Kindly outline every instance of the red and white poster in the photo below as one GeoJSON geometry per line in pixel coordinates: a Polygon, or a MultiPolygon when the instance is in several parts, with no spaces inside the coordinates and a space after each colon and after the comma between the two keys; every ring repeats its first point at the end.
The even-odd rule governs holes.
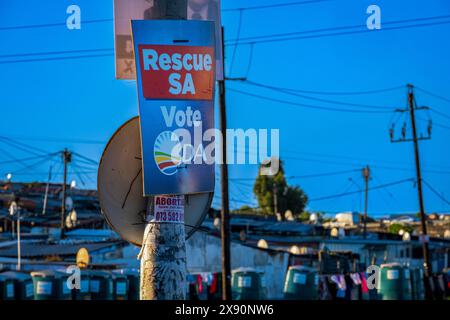
{"type": "Polygon", "coordinates": [[[142,80],[142,86],[144,98],[149,99],[173,99],[206,100],[212,100],[215,80],[214,75],[215,66],[214,51],[213,47],[185,46],[153,45],[139,45],[140,65],[142,80]]]}
{"type": "Polygon", "coordinates": [[[177,196],[155,196],[154,201],[154,213],[153,222],[178,223],[184,223],[184,196],[181,195],[177,196]]]}

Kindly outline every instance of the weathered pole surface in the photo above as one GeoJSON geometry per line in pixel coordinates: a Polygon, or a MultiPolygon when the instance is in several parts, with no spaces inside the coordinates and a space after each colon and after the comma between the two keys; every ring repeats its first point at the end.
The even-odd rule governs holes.
{"type": "MultiPolygon", "coordinates": [[[[145,230],[141,251],[138,257],[141,261],[140,296],[140,300],[185,300],[187,291],[187,283],[185,230],[184,223],[170,223],[153,221],[148,223],[145,230]]],[[[160,8],[166,19],[170,19],[187,20],[187,0],[173,0],[158,3],[159,6],[165,5],[165,8],[160,8]]],[[[154,207],[152,199],[149,199],[149,205],[147,211],[148,216],[152,216],[154,207]]]]}
{"type": "Polygon", "coordinates": [[[178,223],[149,223],[146,227],[143,245],[140,256],[141,264],[141,269],[140,292],[141,300],[185,300],[187,291],[186,276],[186,260],[185,229],[184,224],[178,223]]]}

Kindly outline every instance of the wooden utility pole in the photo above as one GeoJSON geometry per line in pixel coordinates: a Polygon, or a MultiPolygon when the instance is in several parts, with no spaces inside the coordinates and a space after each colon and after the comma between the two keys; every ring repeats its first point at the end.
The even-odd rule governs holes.
{"type": "Polygon", "coordinates": [[[415,101],[413,85],[408,84],[408,108],[405,110],[397,110],[400,112],[409,112],[411,120],[412,139],[406,139],[406,127],[404,126],[402,130],[402,138],[395,140],[393,138],[393,127],[391,130],[391,142],[414,142],[414,154],[416,169],[416,179],[418,194],[420,214],[422,234],[421,238],[423,254],[424,278],[425,295],[427,299],[433,299],[433,293],[431,292],[430,281],[432,274],[432,266],[430,262],[430,255],[428,243],[427,222],[426,224],[427,217],[425,213],[422,184],[422,180],[420,160],[419,146],[418,142],[421,140],[427,140],[431,139],[431,122],[428,129],[428,136],[422,136],[418,137],[415,116],[415,111],[420,110],[428,110],[428,107],[417,107],[415,101]]]}
{"type": "Polygon", "coordinates": [[[66,149],[62,152],[62,156],[64,165],[64,170],[63,181],[62,190],[61,209],[60,234],[60,238],[62,239],[64,238],[65,224],[66,202],[66,196],[67,174],[67,169],[68,165],[71,161],[71,153],[66,149]]]}
{"type": "Polygon", "coordinates": [[[369,166],[366,166],[363,170],[363,175],[365,182],[365,199],[364,212],[363,231],[363,238],[366,239],[367,237],[367,221],[368,201],[369,182],[370,178],[370,170],[369,166]]]}
{"type": "Polygon", "coordinates": [[[429,284],[429,280],[432,274],[432,267],[430,261],[430,257],[427,237],[428,237],[426,221],[427,218],[425,213],[423,196],[422,187],[422,179],[420,161],[419,149],[416,126],[415,117],[415,101],[413,89],[413,85],[408,85],[408,96],[409,108],[411,119],[411,124],[413,137],[415,162],[416,166],[417,186],[419,202],[421,222],[422,232],[422,242],[424,263],[425,286],[427,298],[430,299],[432,295],[429,284]]]}
{"type": "MultiPolygon", "coordinates": [[[[221,176],[221,195],[222,199],[221,218],[221,231],[222,253],[222,300],[231,300],[231,273],[230,250],[230,235],[229,212],[229,194],[228,177],[227,154],[227,138],[226,131],[227,127],[226,110],[226,101],[225,80],[219,80],[220,109],[220,128],[222,136],[222,153],[221,176]]],[[[222,26],[222,40],[223,60],[225,61],[224,38],[224,29],[222,26]]],[[[225,63],[223,62],[223,68],[225,73],[225,63]]]]}
{"type": "Polygon", "coordinates": [[[273,199],[274,211],[274,215],[276,216],[278,212],[278,188],[274,180],[273,185],[273,199]]]}
{"type": "MultiPolygon", "coordinates": [[[[148,222],[146,226],[141,251],[138,257],[141,261],[140,300],[185,300],[187,292],[187,278],[186,241],[185,233],[184,218],[176,223],[172,222],[162,222],[157,219],[148,222]]],[[[173,0],[169,1],[161,2],[160,5],[165,5],[165,8],[160,8],[165,15],[164,19],[187,20],[187,0],[173,0]]],[[[155,201],[156,197],[148,197],[147,220],[154,216],[155,210],[155,201]]],[[[166,197],[175,199],[178,196],[168,196],[166,197]]]]}

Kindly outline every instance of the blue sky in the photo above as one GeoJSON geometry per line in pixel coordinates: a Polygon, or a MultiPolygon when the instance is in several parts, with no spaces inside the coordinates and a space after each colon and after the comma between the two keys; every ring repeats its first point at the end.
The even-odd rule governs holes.
{"type": "MultiPolygon", "coordinates": [[[[0,55],[1,117],[0,136],[15,138],[34,147],[54,152],[66,147],[98,161],[108,139],[120,125],[138,112],[135,82],[115,80],[113,56],[65,60],[1,63],[5,61],[29,59],[25,56],[3,57],[7,55],[57,51],[114,48],[113,22],[83,24],[83,20],[111,19],[113,15],[112,0],[70,0],[25,1],[2,0],[0,4],[0,55]],[[1,29],[5,27],[66,22],[66,8],[72,4],[80,5],[82,12],[82,30],[68,31],[64,25],[44,28],[1,29]]],[[[450,24],[439,24],[433,26],[255,44],[249,70],[250,45],[237,47],[232,77],[248,76],[248,80],[273,86],[328,92],[362,91],[400,86],[409,83],[450,99],[450,24]]],[[[288,177],[357,169],[370,164],[374,178],[370,183],[374,186],[414,177],[413,145],[409,143],[391,144],[388,131],[392,114],[359,114],[313,110],[252,97],[229,90],[227,95],[228,127],[233,128],[280,128],[281,153],[288,177]]],[[[331,0],[318,3],[276,8],[242,11],[241,38],[245,37],[365,24],[367,18],[366,9],[370,4],[380,5],[383,23],[407,19],[450,15],[450,3],[445,0],[415,1],[345,0],[331,0]]],[[[420,143],[424,179],[445,198],[450,199],[450,128],[449,119],[431,112],[434,125],[432,140],[420,143]]],[[[417,212],[417,191],[411,182],[370,192],[369,213],[417,212]]],[[[311,199],[357,189],[351,178],[359,185],[363,183],[360,171],[317,178],[289,179],[289,183],[301,185],[311,199]]],[[[30,154],[0,143],[0,176],[13,171],[15,180],[46,180],[49,163],[45,162],[26,171],[20,162],[4,164],[11,154],[17,158],[27,158],[30,154]]],[[[406,103],[406,88],[370,95],[346,96],[314,95],[314,97],[350,103],[404,108],[406,103]]],[[[227,84],[227,88],[299,103],[333,107],[329,104],[291,96],[243,83],[232,82],[227,84]]],[[[310,209],[329,211],[360,210],[360,194],[335,199],[310,202],[310,209]]],[[[230,181],[231,206],[235,208],[245,203],[254,204],[251,181],[230,181]]],[[[427,105],[437,111],[450,114],[450,103],[416,90],[416,98],[419,105],[427,105]]],[[[222,15],[226,39],[237,39],[239,11],[225,11],[222,15]]],[[[71,171],[71,179],[76,179],[79,187],[96,187],[94,169],[83,168],[88,164],[79,163],[78,171],[84,171],[80,178],[71,171]]],[[[427,211],[449,211],[450,207],[425,186],[425,206],[427,211]]],[[[289,2],[285,0],[249,1],[223,0],[223,9],[289,2]]],[[[257,166],[230,166],[230,178],[254,178],[257,172],[257,166]]],[[[228,72],[234,49],[228,45],[226,51],[228,72]]],[[[423,112],[417,116],[428,119],[428,114],[423,112]]],[[[221,200],[216,197],[214,204],[219,205],[221,200]]],[[[59,181],[62,176],[56,176],[53,181],[59,181]]],[[[60,170],[54,158],[56,171],[60,170]]]]}

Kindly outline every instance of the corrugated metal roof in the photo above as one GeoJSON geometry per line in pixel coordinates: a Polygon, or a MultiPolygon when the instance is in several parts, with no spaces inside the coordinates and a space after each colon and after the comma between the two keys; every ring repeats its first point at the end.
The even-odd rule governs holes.
{"type": "MultiPolygon", "coordinates": [[[[35,257],[50,256],[65,256],[76,255],[77,251],[81,248],[86,248],[88,252],[92,252],[106,248],[116,245],[120,243],[119,241],[111,241],[107,242],[88,243],[66,244],[41,244],[43,243],[36,244],[26,243],[22,244],[21,249],[21,256],[29,258],[35,257]]],[[[0,248],[0,257],[17,257],[17,245],[11,245],[0,248]]]]}

